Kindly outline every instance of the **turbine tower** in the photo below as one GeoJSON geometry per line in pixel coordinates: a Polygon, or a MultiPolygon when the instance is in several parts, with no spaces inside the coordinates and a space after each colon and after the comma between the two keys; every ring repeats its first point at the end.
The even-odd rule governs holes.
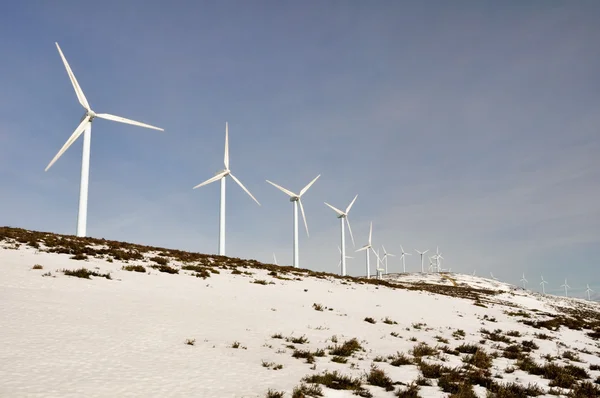
{"type": "Polygon", "coordinates": [[[424,255],[430,250],[426,250],[423,252],[421,252],[415,249],[415,250],[419,255],[420,253],[421,267],[421,272],[424,273],[424,266],[423,259],[423,255],[424,255]]]}
{"type": "Polygon", "coordinates": [[[408,255],[412,255],[409,253],[404,251],[402,245],[400,245],[401,249],[401,254],[400,259],[402,260],[403,268],[403,273],[406,273],[405,260],[405,256],[408,255]]]}
{"type": "Polygon", "coordinates": [[[266,179],[267,182],[280,190],[289,196],[290,196],[290,201],[293,202],[293,217],[294,221],[293,230],[293,266],[299,268],[298,236],[298,205],[299,205],[305,225],[307,236],[309,236],[308,228],[304,210],[302,203],[301,198],[321,175],[320,174],[311,181],[311,182],[302,189],[298,195],[266,179]]]}
{"type": "Polygon", "coordinates": [[[372,221],[370,224],[370,230],[369,235],[368,242],[365,246],[355,251],[357,252],[362,251],[366,251],[366,276],[368,280],[370,277],[370,263],[369,248],[377,257],[379,261],[379,258],[372,246],[372,221]]]}
{"type": "Polygon", "coordinates": [[[587,288],[585,292],[586,292],[588,297],[588,301],[591,301],[591,297],[590,293],[594,292],[594,290],[592,290],[589,286],[589,284],[586,285],[587,288]]]}
{"type": "Polygon", "coordinates": [[[103,113],[97,114],[91,108],[76,78],[58,44],[59,43],[55,43],[63,62],[79,102],[85,110],[85,112],[79,124],[75,130],[46,168],[46,172],[78,138],[83,133],[83,147],[81,175],[79,204],[76,235],[82,237],[86,237],[87,217],[88,188],[89,182],[89,170],[91,143],[91,129],[92,123],[95,118],[99,118],[133,125],[157,130],[164,131],[164,129],[114,115],[103,113]]]}
{"type": "Polygon", "coordinates": [[[565,279],[565,283],[559,287],[564,287],[565,291],[565,297],[568,297],[568,290],[570,287],[567,283],[567,279],[565,279]]]}
{"type": "Polygon", "coordinates": [[[256,199],[236,177],[231,172],[229,168],[229,155],[228,132],[228,124],[226,121],[225,138],[224,163],[224,169],[220,171],[213,177],[193,187],[195,189],[209,184],[218,180],[220,180],[221,187],[220,206],[220,219],[219,242],[219,255],[225,256],[225,206],[226,198],[225,194],[226,190],[226,177],[230,176],[259,206],[260,204],[256,199]]]}
{"type": "Polygon", "coordinates": [[[528,283],[527,279],[525,277],[524,272],[523,275],[521,279],[519,280],[521,281],[523,285],[523,289],[526,289],[526,283],[528,283]]]}
{"type": "Polygon", "coordinates": [[[275,254],[273,251],[273,256],[274,264],[277,265],[278,265],[277,259],[275,254]]]}
{"type": "Polygon", "coordinates": [[[548,282],[544,280],[543,276],[541,276],[541,280],[540,284],[542,287],[543,294],[545,294],[545,284],[549,283],[548,282]]]}
{"type": "Polygon", "coordinates": [[[387,276],[388,272],[388,257],[394,257],[397,255],[390,253],[388,253],[383,245],[382,246],[382,247],[384,254],[382,261],[385,260],[385,273],[387,276]]]}
{"type": "Polygon", "coordinates": [[[345,211],[340,210],[333,206],[325,202],[325,204],[337,213],[339,218],[341,222],[341,260],[341,275],[346,277],[346,260],[345,235],[345,229],[344,220],[346,221],[350,234],[353,245],[353,248],[355,245],[354,240],[348,217],[348,213],[356,200],[358,195],[356,195],[352,201],[347,207],[345,211]]]}

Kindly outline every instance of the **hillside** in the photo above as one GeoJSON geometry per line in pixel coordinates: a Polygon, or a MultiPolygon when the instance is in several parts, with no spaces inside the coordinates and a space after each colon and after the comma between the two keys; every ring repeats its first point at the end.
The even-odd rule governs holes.
{"type": "Polygon", "coordinates": [[[6,227],[0,229],[0,320],[0,396],[111,397],[139,396],[200,397],[294,397],[313,396],[336,397],[516,397],[537,396],[600,397],[600,303],[540,294],[488,279],[458,274],[393,274],[380,280],[345,277],[240,259],[88,238],[80,238],[6,227]]]}

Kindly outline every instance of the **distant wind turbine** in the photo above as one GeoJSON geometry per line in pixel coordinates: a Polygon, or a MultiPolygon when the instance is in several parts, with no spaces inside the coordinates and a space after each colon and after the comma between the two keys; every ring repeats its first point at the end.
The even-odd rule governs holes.
{"type": "Polygon", "coordinates": [[[585,292],[586,292],[588,297],[588,301],[591,301],[591,294],[589,294],[595,291],[593,290],[589,287],[589,284],[586,285],[587,288],[585,292]]]}
{"type": "Polygon", "coordinates": [[[320,176],[320,174],[315,178],[301,190],[299,194],[296,194],[266,179],[266,181],[289,196],[290,196],[290,201],[293,202],[293,215],[294,219],[293,232],[293,266],[299,268],[298,236],[298,205],[299,205],[305,225],[307,236],[309,236],[308,228],[304,210],[302,203],[301,198],[316,181],[320,176]]]}
{"type": "Polygon", "coordinates": [[[387,276],[388,272],[388,257],[395,257],[395,254],[389,253],[388,253],[383,245],[382,246],[382,247],[384,254],[382,261],[385,261],[385,273],[387,276]]]}
{"type": "Polygon", "coordinates": [[[325,202],[325,204],[337,213],[339,218],[341,222],[341,259],[340,257],[341,265],[341,275],[346,277],[346,259],[345,234],[345,226],[344,219],[348,227],[353,245],[353,248],[355,245],[354,240],[348,217],[348,214],[353,205],[356,200],[358,195],[356,195],[352,201],[347,207],[345,211],[340,210],[333,206],[325,202]]]}
{"type": "Polygon", "coordinates": [[[521,281],[523,285],[523,289],[526,289],[526,283],[528,283],[527,279],[525,277],[524,272],[523,275],[520,281],[521,281]]]}
{"type": "Polygon", "coordinates": [[[58,44],[59,43],[55,43],[73,87],[79,102],[85,110],[85,112],[79,124],[75,130],[59,151],[44,170],[47,171],[78,138],[83,132],[83,148],[81,172],[80,192],[77,225],[77,237],[86,237],[87,219],[87,210],[88,194],[91,141],[91,131],[92,123],[95,118],[99,118],[133,125],[161,131],[165,131],[158,127],[113,115],[104,113],[95,113],[91,108],[76,78],[58,44]]]}
{"type": "MultiPolygon", "coordinates": [[[[344,254],[344,257],[347,259],[351,259],[355,257],[349,256],[348,256],[344,254]]],[[[338,264],[338,269],[341,266],[342,262],[341,258],[340,261],[338,264]]],[[[341,254],[342,252],[339,246],[338,245],[338,250],[340,253],[341,254]]]]}
{"type": "Polygon", "coordinates": [[[559,287],[564,287],[565,291],[565,297],[568,297],[568,290],[570,287],[567,283],[567,279],[565,279],[565,283],[559,287]]]}
{"type": "Polygon", "coordinates": [[[225,234],[226,192],[226,179],[229,175],[259,206],[260,204],[257,200],[246,188],[240,181],[239,179],[234,176],[229,168],[229,155],[228,132],[228,124],[226,121],[225,138],[224,163],[224,169],[220,171],[213,177],[193,187],[195,189],[209,184],[218,180],[220,180],[221,187],[220,204],[220,218],[219,241],[219,255],[225,256],[225,234]]]}
{"type": "Polygon", "coordinates": [[[424,273],[424,269],[423,256],[430,250],[425,250],[424,252],[420,252],[420,251],[415,249],[415,250],[419,255],[420,253],[421,267],[421,272],[424,273]]]}
{"type": "Polygon", "coordinates": [[[400,259],[402,260],[403,268],[403,273],[406,273],[405,258],[406,255],[411,255],[411,253],[405,252],[403,249],[402,245],[400,245],[401,249],[401,254],[400,259]]]}
{"type": "Polygon", "coordinates": [[[273,253],[273,258],[275,266],[276,265],[278,265],[277,259],[275,253],[273,253]]]}
{"type": "Polygon", "coordinates": [[[355,251],[357,252],[362,251],[366,251],[366,276],[368,280],[370,277],[370,262],[369,249],[375,254],[379,262],[379,257],[377,253],[375,251],[372,246],[372,221],[370,224],[370,230],[369,235],[368,242],[365,246],[355,251]]]}
{"type": "Polygon", "coordinates": [[[543,276],[541,276],[541,280],[540,285],[542,286],[543,294],[545,294],[545,284],[549,283],[548,282],[544,280],[543,276]]]}

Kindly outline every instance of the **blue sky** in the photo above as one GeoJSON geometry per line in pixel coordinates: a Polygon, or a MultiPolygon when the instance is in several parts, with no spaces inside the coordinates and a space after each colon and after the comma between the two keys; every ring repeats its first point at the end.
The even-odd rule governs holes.
{"type": "MultiPolygon", "coordinates": [[[[230,124],[231,169],[263,205],[259,207],[229,179],[227,198],[227,255],[270,261],[274,251],[280,263],[292,263],[292,206],[285,195],[265,182],[265,178],[297,192],[320,172],[322,176],[303,198],[311,236],[300,235],[301,266],[335,273],[338,260],[339,223],[324,201],[341,208],[359,195],[350,217],[358,248],[366,242],[370,220],[374,225],[373,243],[397,254],[401,244],[414,255],[408,258],[408,270],[420,268],[414,250],[439,247],[453,271],[493,275],[516,284],[523,272],[537,289],[541,274],[550,282],[546,290],[558,292],[566,277],[575,295],[582,295],[586,283],[600,292],[600,102],[599,3],[595,1],[429,1],[425,2],[271,1],[124,1],[9,2],[0,12],[0,179],[1,189],[0,224],[61,233],[75,234],[82,140],[78,140],[47,173],[43,170],[73,131],[83,114],[53,42],[58,41],[93,109],[164,127],[164,133],[96,119],[92,134],[88,235],[210,253],[218,251],[218,183],[191,190],[222,168],[225,120],[230,124]]],[[[364,253],[356,253],[348,265],[350,274],[364,274],[364,253]]],[[[390,261],[391,271],[401,269],[397,256],[390,261]]]]}

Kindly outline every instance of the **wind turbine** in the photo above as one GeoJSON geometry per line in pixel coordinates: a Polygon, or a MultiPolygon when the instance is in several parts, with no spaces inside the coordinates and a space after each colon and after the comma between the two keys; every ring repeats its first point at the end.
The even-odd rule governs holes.
{"type": "Polygon", "coordinates": [[[290,201],[293,202],[293,215],[294,219],[293,232],[293,266],[299,268],[298,236],[298,204],[299,204],[306,230],[307,236],[309,236],[308,228],[304,210],[301,200],[302,195],[304,195],[308,190],[320,176],[320,174],[315,178],[301,190],[299,194],[296,194],[266,179],[267,182],[280,190],[289,196],[290,196],[290,201]]]}
{"type": "Polygon", "coordinates": [[[437,272],[440,272],[441,270],[441,264],[440,259],[444,259],[445,258],[441,255],[443,254],[439,252],[439,247],[440,246],[436,247],[436,254],[434,255],[435,261],[436,259],[437,272]]]}
{"type": "Polygon", "coordinates": [[[277,259],[275,254],[273,251],[273,256],[274,264],[277,265],[278,265],[277,259]]]}
{"type": "Polygon", "coordinates": [[[401,249],[401,254],[400,259],[402,260],[403,268],[403,273],[406,273],[405,260],[405,256],[408,255],[412,255],[409,253],[404,251],[402,245],[400,245],[401,249]]]}
{"type": "Polygon", "coordinates": [[[355,245],[353,236],[348,217],[348,213],[356,200],[358,195],[356,195],[352,201],[347,207],[345,211],[340,210],[329,204],[326,201],[325,204],[337,213],[339,218],[341,222],[341,253],[340,251],[341,259],[341,275],[346,277],[346,262],[345,235],[345,229],[344,220],[346,220],[352,241],[354,247],[355,245]]]}
{"type": "Polygon", "coordinates": [[[565,283],[559,287],[564,287],[565,291],[565,297],[568,297],[568,288],[570,288],[570,287],[567,283],[567,279],[565,279],[565,283]]]}
{"type": "Polygon", "coordinates": [[[229,155],[228,132],[228,124],[226,121],[225,138],[224,163],[224,169],[220,171],[213,177],[193,187],[195,189],[209,184],[218,180],[220,180],[221,185],[220,208],[220,219],[219,242],[219,255],[225,256],[225,206],[226,198],[225,194],[226,190],[226,179],[229,175],[259,206],[260,204],[256,199],[246,188],[240,181],[239,179],[234,176],[229,168],[229,155]]]}
{"type": "Polygon", "coordinates": [[[369,248],[377,257],[379,262],[379,257],[377,253],[375,251],[372,246],[372,221],[370,224],[370,230],[369,235],[368,242],[365,246],[355,251],[357,252],[362,251],[366,251],[366,276],[368,280],[370,277],[370,263],[369,248]]]}
{"type": "Polygon", "coordinates": [[[89,182],[89,170],[91,143],[91,129],[92,123],[95,118],[99,118],[133,125],[163,131],[164,129],[118,116],[104,113],[97,114],[91,108],[76,78],[58,44],[59,43],[55,43],[63,62],[79,102],[85,110],[85,112],[78,126],[63,146],[51,161],[45,169],[46,172],[78,138],[83,132],[83,148],[81,174],[79,205],[77,224],[77,236],[82,237],[86,237],[87,217],[88,188],[89,182]]]}
{"type": "Polygon", "coordinates": [[[594,290],[592,290],[589,286],[589,284],[586,285],[587,289],[585,292],[586,292],[588,297],[588,301],[591,301],[591,297],[590,293],[594,292],[594,290]]]}
{"type": "MultiPolygon", "coordinates": [[[[353,258],[355,257],[349,256],[348,256],[344,254],[344,257],[347,259],[353,258]]],[[[340,261],[338,264],[338,269],[341,266],[342,262],[341,258],[340,261]]],[[[338,245],[338,250],[340,253],[341,255],[342,251],[338,245]]],[[[345,265],[345,262],[344,263],[345,265]]]]}
{"type": "Polygon", "coordinates": [[[385,273],[387,276],[388,272],[388,257],[395,257],[395,255],[391,253],[388,253],[383,245],[382,246],[382,247],[384,254],[382,261],[385,260],[385,273]]]}
{"type": "Polygon", "coordinates": [[[523,275],[520,281],[521,281],[523,285],[523,289],[526,289],[526,283],[528,283],[527,279],[525,277],[524,272],[523,275]]]}
{"type": "Polygon", "coordinates": [[[540,285],[542,286],[543,294],[545,294],[545,284],[549,283],[548,282],[544,280],[543,276],[541,276],[541,280],[540,285]]]}
{"type": "Polygon", "coordinates": [[[421,252],[415,249],[415,250],[419,255],[420,253],[421,265],[421,271],[423,274],[424,270],[423,255],[427,253],[430,250],[426,250],[423,252],[421,252]]]}

